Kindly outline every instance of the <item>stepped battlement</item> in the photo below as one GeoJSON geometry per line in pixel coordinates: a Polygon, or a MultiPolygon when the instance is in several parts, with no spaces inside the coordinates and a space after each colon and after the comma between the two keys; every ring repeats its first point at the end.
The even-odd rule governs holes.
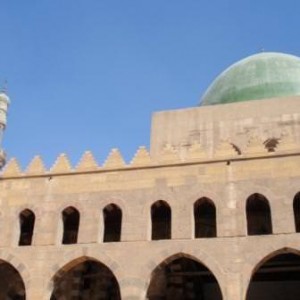
{"type": "Polygon", "coordinates": [[[282,137],[278,138],[271,137],[266,140],[262,140],[256,136],[250,137],[245,147],[241,147],[228,141],[221,141],[216,146],[212,156],[200,143],[195,142],[188,146],[184,144],[184,151],[179,147],[167,144],[162,148],[160,154],[152,158],[146,147],[142,146],[138,148],[131,161],[127,164],[118,148],[113,148],[108,155],[103,164],[99,164],[91,151],[86,151],[75,166],[72,166],[67,154],[63,153],[59,155],[52,166],[48,169],[46,168],[42,158],[39,156],[35,156],[24,170],[22,170],[16,158],[11,158],[1,173],[2,178],[15,177],[38,176],[44,176],[64,174],[88,173],[127,169],[146,168],[171,165],[213,162],[214,161],[227,161],[278,156],[300,154],[300,145],[292,136],[284,134],[282,137]]]}

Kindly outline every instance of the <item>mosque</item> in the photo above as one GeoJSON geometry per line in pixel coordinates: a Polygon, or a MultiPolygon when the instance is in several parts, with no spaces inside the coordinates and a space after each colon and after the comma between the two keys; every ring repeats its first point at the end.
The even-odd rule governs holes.
{"type": "MultiPolygon", "coordinates": [[[[66,154],[61,154],[50,169],[46,169],[41,158],[36,156],[25,170],[21,170],[15,158],[5,163],[5,153],[1,151],[0,162],[3,167],[0,178],[1,199],[0,230],[0,300],[178,300],[300,300],[300,58],[292,55],[266,52],[253,55],[235,63],[218,76],[203,95],[199,106],[184,109],[158,112],[153,115],[150,148],[140,147],[130,163],[126,163],[118,149],[113,149],[103,164],[99,165],[91,152],[85,152],[76,166],[71,166],[66,154]]],[[[0,93],[0,133],[4,133],[9,99],[5,93],[0,93]]]]}

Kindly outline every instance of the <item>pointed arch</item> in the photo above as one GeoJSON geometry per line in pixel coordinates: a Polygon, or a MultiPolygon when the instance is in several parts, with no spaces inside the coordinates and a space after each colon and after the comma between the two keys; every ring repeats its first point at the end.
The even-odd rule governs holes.
{"type": "Polygon", "coordinates": [[[201,238],[216,237],[217,235],[216,209],[214,202],[210,199],[206,197],[203,197],[199,199],[194,203],[194,228],[195,238],[201,238]]]}
{"type": "Polygon", "coordinates": [[[32,242],[34,231],[35,219],[35,215],[32,211],[28,209],[24,209],[24,210],[20,212],[19,216],[20,230],[19,243],[18,241],[19,246],[28,246],[32,244],[32,242]]]}
{"type": "Polygon", "coordinates": [[[298,300],[300,297],[300,292],[299,288],[300,282],[300,255],[298,251],[292,249],[284,248],[268,255],[260,261],[254,269],[248,287],[246,295],[246,300],[264,299],[265,300],[279,300],[283,299],[298,300]]]}
{"type": "Polygon", "coordinates": [[[25,285],[23,280],[19,272],[9,263],[5,261],[1,260],[0,261],[0,299],[7,299],[26,300],[26,296],[25,285]]]}
{"type": "Polygon", "coordinates": [[[112,203],[107,205],[106,205],[104,209],[103,209],[104,231],[103,242],[117,242],[121,241],[122,221],[122,211],[118,205],[112,203]]]}
{"type": "Polygon", "coordinates": [[[120,288],[117,279],[111,270],[104,264],[95,259],[88,257],[80,257],[70,262],[59,270],[54,276],[52,280],[53,284],[53,291],[50,300],[69,299],[73,297],[80,297],[81,300],[95,300],[102,299],[121,300],[120,288]]]}
{"type": "Polygon", "coordinates": [[[155,268],[152,273],[149,286],[147,292],[147,299],[151,300],[162,299],[172,299],[176,300],[187,299],[207,299],[222,300],[222,295],[220,287],[213,273],[202,263],[191,256],[180,253],[166,259],[155,268]]]}
{"type": "Polygon", "coordinates": [[[151,209],[151,216],[152,232],[151,236],[152,240],[171,239],[171,209],[167,202],[166,202],[162,200],[159,200],[152,204],[151,209]]]}
{"type": "Polygon", "coordinates": [[[247,199],[246,204],[247,229],[248,235],[259,235],[272,234],[272,229],[271,210],[269,205],[269,201],[262,194],[254,193],[247,199]]]}
{"type": "Polygon", "coordinates": [[[70,206],[66,208],[62,211],[63,230],[62,243],[63,244],[73,244],[77,243],[78,234],[79,230],[80,216],[79,211],[75,208],[71,206],[70,206]]]}
{"type": "Polygon", "coordinates": [[[298,192],[295,196],[293,202],[293,208],[294,216],[295,228],[296,232],[300,232],[300,192],[298,192]]]}

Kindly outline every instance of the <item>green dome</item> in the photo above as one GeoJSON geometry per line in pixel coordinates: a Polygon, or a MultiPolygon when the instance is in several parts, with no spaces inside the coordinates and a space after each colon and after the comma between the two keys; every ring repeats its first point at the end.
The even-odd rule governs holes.
{"type": "Polygon", "coordinates": [[[208,105],[221,104],[251,100],[256,100],[268,98],[291,96],[300,95],[300,58],[295,56],[281,53],[273,53],[261,53],[250,56],[232,65],[217,77],[207,90],[202,98],[200,105],[208,105]]]}

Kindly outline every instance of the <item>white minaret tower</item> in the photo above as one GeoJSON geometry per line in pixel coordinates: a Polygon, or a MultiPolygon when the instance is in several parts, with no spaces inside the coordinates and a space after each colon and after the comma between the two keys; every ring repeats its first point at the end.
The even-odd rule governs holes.
{"type": "Polygon", "coordinates": [[[3,134],[6,127],[7,121],[7,115],[8,107],[10,103],[10,99],[9,98],[4,90],[3,89],[0,93],[0,169],[5,165],[6,159],[6,155],[2,147],[2,144],[3,134]]]}

